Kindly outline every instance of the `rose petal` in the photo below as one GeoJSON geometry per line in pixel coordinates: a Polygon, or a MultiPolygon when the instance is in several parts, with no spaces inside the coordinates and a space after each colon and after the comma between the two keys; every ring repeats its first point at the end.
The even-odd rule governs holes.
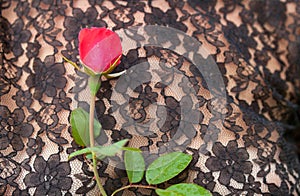
{"type": "Polygon", "coordinates": [[[119,37],[116,35],[112,35],[108,37],[107,37],[100,42],[93,48],[92,48],[82,60],[84,64],[96,72],[100,73],[105,71],[109,68],[111,63],[121,54],[121,50],[120,47],[117,47],[119,42],[119,37]]]}
{"type": "Polygon", "coordinates": [[[80,31],[79,36],[79,49],[80,57],[82,61],[86,66],[92,70],[97,73],[101,73],[106,71],[114,61],[122,54],[122,50],[121,41],[118,35],[112,31],[105,28],[91,28],[89,29],[85,28],[80,31]]]}
{"type": "Polygon", "coordinates": [[[97,28],[93,27],[95,28],[86,28],[82,29],[79,33],[79,38],[78,36],[79,42],[79,50],[81,59],[84,59],[87,54],[95,45],[106,37],[107,37],[112,34],[114,34],[115,33],[105,28],[97,28]]]}

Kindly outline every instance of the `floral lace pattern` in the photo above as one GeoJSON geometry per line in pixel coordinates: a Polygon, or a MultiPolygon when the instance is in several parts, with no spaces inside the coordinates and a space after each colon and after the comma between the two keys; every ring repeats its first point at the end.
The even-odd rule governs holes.
{"type": "MultiPolygon", "coordinates": [[[[194,1],[190,0],[182,1],[173,0],[157,1],[114,1],[92,0],[85,1],[39,0],[3,0],[1,4],[0,31],[0,60],[1,64],[0,79],[0,195],[84,195],[97,193],[93,174],[82,157],[67,161],[68,154],[79,148],[72,140],[68,119],[74,103],[88,110],[87,97],[84,93],[87,85],[85,75],[76,72],[62,61],[61,54],[75,62],[79,62],[77,37],[80,29],[84,27],[108,27],[115,31],[148,25],[158,25],[174,28],[198,40],[209,52],[208,56],[216,62],[226,88],[224,103],[210,94],[210,89],[204,76],[186,56],[175,52],[175,48],[182,47],[186,54],[198,47],[176,35],[171,41],[168,36],[158,36],[150,32],[140,35],[132,30],[132,43],[138,47],[124,52],[121,63],[115,71],[129,70],[127,74],[117,80],[104,81],[97,96],[96,113],[104,129],[96,140],[101,145],[129,138],[130,145],[141,148],[148,163],[160,154],[173,150],[181,150],[193,155],[193,160],[188,169],[173,180],[169,184],[185,181],[196,183],[208,189],[215,195],[300,195],[299,179],[300,169],[296,152],[293,145],[283,137],[289,129],[291,120],[297,118],[297,108],[300,79],[299,75],[300,49],[300,5],[298,1],[289,0],[243,1],[194,1]],[[147,36],[169,45],[168,49],[138,45],[147,36]]],[[[109,195],[127,181],[120,157],[99,163],[99,174],[109,195]]],[[[122,195],[155,195],[153,191],[138,189],[123,191],[122,195]]]]}

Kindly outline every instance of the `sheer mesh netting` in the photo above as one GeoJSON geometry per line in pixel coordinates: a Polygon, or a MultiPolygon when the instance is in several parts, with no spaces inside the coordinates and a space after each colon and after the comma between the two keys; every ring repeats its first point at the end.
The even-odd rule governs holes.
{"type": "MultiPolygon", "coordinates": [[[[1,0],[0,44],[1,57],[0,102],[0,195],[99,195],[93,175],[84,157],[77,157],[68,161],[68,154],[81,148],[72,140],[70,126],[68,122],[71,110],[77,107],[89,108],[88,100],[87,77],[62,60],[62,55],[78,64],[78,32],[85,27],[107,27],[117,32],[121,37],[124,50],[121,63],[115,71],[128,70],[118,79],[107,80],[103,82],[96,101],[96,114],[103,127],[101,134],[96,140],[98,144],[107,145],[125,138],[130,139],[129,145],[140,148],[148,164],[162,153],[180,151],[193,155],[193,160],[187,169],[174,179],[158,187],[166,187],[177,182],[192,182],[201,185],[216,195],[299,195],[299,162],[294,144],[284,136],[297,126],[299,81],[300,43],[300,2],[291,0],[243,1],[239,0],[213,1],[174,0],[158,1],[50,0],[1,0]]],[[[99,162],[99,173],[108,194],[128,183],[121,155],[99,162]]],[[[152,190],[131,189],[123,191],[120,195],[156,195],[152,190]]]]}

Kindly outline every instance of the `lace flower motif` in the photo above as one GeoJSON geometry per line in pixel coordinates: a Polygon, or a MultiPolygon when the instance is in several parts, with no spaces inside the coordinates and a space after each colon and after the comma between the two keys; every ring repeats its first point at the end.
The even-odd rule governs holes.
{"type": "Polygon", "coordinates": [[[26,175],[24,180],[26,187],[36,187],[34,195],[55,195],[57,196],[62,195],[61,190],[65,190],[66,191],[70,189],[72,184],[72,178],[67,176],[70,174],[71,168],[67,162],[60,162],[60,157],[56,154],[52,154],[47,161],[44,158],[40,156],[36,158],[33,165],[35,172],[32,172],[26,175]]]}
{"type": "Polygon", "coordinates": [[[220,171],[220,175],[218,179],[221,184],[226,185],[230,185],[230,179],[234,179],[236,181],[240,183],[245,183],[245,178],[244,174],[250,174],[252,170],[252,165],[250,161],[246,161],[249,159],[249,155],[245,148],[238,148],[237,142],[232,140],[226,145],[228,146],[223,146],[220,142],[216,142],[213,146],[212,150],[215,155],[211,157],[207,160],[205,164],[208,169],[214,172],[220,171]]]}

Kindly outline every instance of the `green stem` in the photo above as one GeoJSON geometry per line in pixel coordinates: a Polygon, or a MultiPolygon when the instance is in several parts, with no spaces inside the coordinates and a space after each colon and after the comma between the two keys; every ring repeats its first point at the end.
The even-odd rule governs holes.
{"type": "MultiPolygon", "coordinates": [[[[96,98],[95,93],[92,93],[91,91],[90,111],[89,116],[89,127],[90,143],[90,147],[94,147],[95,146],[94,129],[94,118],[95,106],[95,102],[96,98]]],[[[97,162],[96,155],[93,151],[92,155],[93,165],[93,170],[95,178],[101,194],[104,196],[108,196],[107,195],[101,183],[97,168],[97,162]]]]}
{"type": "Polygon", "coordinates": [[[89,127],[90,143],[90,147],[94,147],[95,145],[94,130],[94,120],[95,104],[96,96],[91,94],[90,106],[89,121],[89,127]]]}
{"type": "Polygon", "coordinates": [[[93,151],[92,155],[93,153],[93,170],[96,181],[101,194],[101,195],[106,196],[107,196],[107,195],[101,183],[97,168],[97,162],[96,155],[93,151]]]}
{"type": "Polygon", "coordinates": [[[125,189],[132,188],[140,188],[153,189],[157,189],[157,187],[155,187],[147,185],[136,185],[132,184],[130,185],[129,185],[122,187],[121,188],[116,190],[116,191],[113,192],[111,196],[113,196],[117,193],[125,189]]]}

